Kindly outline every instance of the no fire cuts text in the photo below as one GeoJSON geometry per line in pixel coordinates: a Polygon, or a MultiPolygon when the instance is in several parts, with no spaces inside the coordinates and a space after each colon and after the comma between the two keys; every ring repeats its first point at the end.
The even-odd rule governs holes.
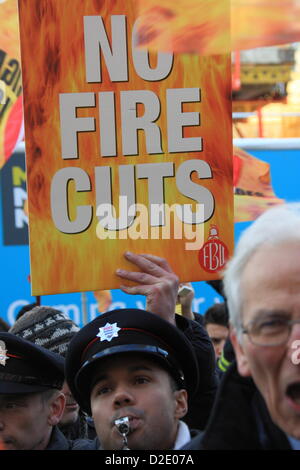
{"type": "MultiPolygon", "coordinates": [[[[78,140],[78,133],[99,133],[99,148],[94,150],[97,157],[118,159],[124,163],[127,157],[139,155],[138,131],[144,131],[147,155],[156,155],[166,153],[174,155],[174,162],[149,163],[117,165],[120,184],[120,196],[128,197],[129,205],[136,203],[136,185],[142,179],[148,179],[149,204],[164,204],[164,186],[167,179],[175,177],[178,193],[204,206],[204,213],[200,219],[197,213],[190,214],[181,221],[188,224],[205,222],[213,216],[215,205],[214,196],[206,187],[191,181],[191,175],[194,171],[200,180],[213,179],[211,166],[205,161],[198,158],[187,159],[179,165],[175,165],[175,153],[203,152],[203,140],[202,136],[185,137],[183,132],[184,128],[200,126],[200,111],[184,112],[183,107],[186,102],[197,106],[201,101],[201,88],[175,88],[166,90],[165,96],[159,98],[155,92],[147,89],[120,91],[117,102],[115,91],[61,93],[59,97],[59,105],[61,140],[61,158],[66,162],[80,159],[78,140]],[[90,117],[77,117],[78,108],[93,108],[98,106],[98,118],[90,117]],[[157,122],[161,112],[165,117],[166,150],[162,144],[162,130],[157,122]],[[122,155],[118,156],[116,114],[120,115],[121,126],[119,130],[122,144],[122,155]],[[144,111],[141,116],[137,110],[141,105],[144,111]],[[165,105],[163,110],[161,99],[165,105]]],[[[62,232],[72,234],[83,232],[89,228],[93,217],[93,210],[90,205],[78,206],[75,221],[69,218],[69,200],[68,187],[71,180],[75,182],[75,192],[88,192],[95,189],[96,207],[112,203],[112,168],[112,164],[95,166],[89,174],[77,165],[60,169],[53,175],[51,187],[51,206],[52,218],[57,229],[62,232]],[[94,179],[95,188],[91,187],[94,179]]],[[[125,15],[111,15],[111,44],[108,37],[103,20],[100,16],[84,16],[84,39],[86,84],[101,83],[103,79],[101,55],[105,63],[110,82],[129,82],[128,57],[128,41],[125,15]]],[[[151,68],[147,51],[136,47],[136,25],[132,32],[132,44],[131,53],[134,73],[145,82],[163,81],[172,73],[174,62],[173,53],[158,53],[156,66],[151,68]]],[[[122,229],[131,225],[129,218],[122,229]]]]}

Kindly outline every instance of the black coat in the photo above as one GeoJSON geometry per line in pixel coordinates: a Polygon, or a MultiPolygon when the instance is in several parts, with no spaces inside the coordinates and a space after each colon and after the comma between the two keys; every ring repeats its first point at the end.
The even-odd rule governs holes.
{"type": "Polygon", "coordinates": [[[218,380],[216,373],[216,366],[214,349],[210,339],[204,326],[195,321],[187,319],[179,315],[176,315],[176,325],[191,343],[196,354],[200,378],[198,388],[194,398],[189,401],[189,407],[187,415],[183,419],[189,427],[191,429],[203,430],[206,426],[209,417],[211,413],[217,390],[218,380]]]}
{"type": "MultiPolygon", "coordinates": [[[[74,441],[73,444],[72,450],[103,450],[101,447],[98,437],[97,437],[93,440],[82,440],[84,439],[74,441]]],[[[192,438],[198,435],[200,431],[194,430],[190,430],[190,431],[192,438]]]]}
{"type": "Polygon", "coordinates": [[[98,437],[96,437],[96,438],[92,440],[88,439],[79,439],[74,441],[73,443],[72,450],[100,450],[100,443],[98,439],[98,437]]]}
{"type": "Polygon", "coordinates": [[[73,445],[72,441],[69,441],[58,428],[58,427],[54,426],[50,439],[49,443],[45,450],[71,450],[73,445]]]}
{"type": "Polygon", "coordinates": [[[286,436],[272,421],[264,401],[251,378],[242,378],[237,371],[235,362],[228,370],[222,380],[217,395],[215,404],[205,432],[190,441],[191,442],[182,448],[188,450],[244,450],[248,449],[269,450],[281,450],[292,449],[286,436]]]}

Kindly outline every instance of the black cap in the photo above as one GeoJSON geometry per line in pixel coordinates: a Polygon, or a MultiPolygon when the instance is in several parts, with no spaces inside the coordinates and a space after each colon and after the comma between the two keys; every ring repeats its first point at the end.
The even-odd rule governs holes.
{"type": "Polygon", "coordinates": [[[196,357],[191,344],[180,330],[158,316],[143,310],[135,309],[121,309],[105,313],[98,317],[81,329],[71,341],[66,358],[66,378],[72,394],[83,410],[90,414],[90,393],[94,374],[99,372],[102,359],[113,355],[135,352],[139,355],[148,355],[166,369],[180,386],[187,389],[190,397],[197,390],[198,382],[198,370],[196,357]]]}
{"type": "Polygon", "coordinates": [[[49,389],[61,389],[64,381],[64,359],[57,354],[47,350],[24,339],[7,332],[0,332],[0,394],[21,394],[39,392],[45,391],[49,389]]]}

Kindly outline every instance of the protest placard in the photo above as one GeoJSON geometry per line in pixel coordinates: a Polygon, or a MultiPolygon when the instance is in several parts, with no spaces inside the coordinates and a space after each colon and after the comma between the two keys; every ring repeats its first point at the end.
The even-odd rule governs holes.
{"type": "Polygon", "coordinates": [[[150,253],[165,257],[183,282],[217,278],[233,248],[233,213],[230,55],[203,57],[196,55],[174,55],[170,53],[150,53],[136,47],[137,14],[134,1],[19,0],[24,102],[30,237],[32,290],[34,295],[78,291],[117,288],[120,283],[114,269],[130,267],[123,257],[125,250],[141,253],[150,253]]]}

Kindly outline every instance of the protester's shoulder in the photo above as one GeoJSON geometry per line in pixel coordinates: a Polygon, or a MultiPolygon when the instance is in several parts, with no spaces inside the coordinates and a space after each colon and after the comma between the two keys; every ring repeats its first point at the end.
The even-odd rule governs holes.
{"type": "Polygon", "coordinates": [[[56,450],[70,450],[71,446],[71,441],[67,439],[57,426],[54,426],[52,430],[49,442],[45,450],[49,451],[56,450]]]}
{"type": "Polygon", "coordinates": [[[176,315],[176,323],[177,327],[181,330],[193,346],[195,352],[199,361],[204,364],[204,373],[212,374],[212,372],[215,368],[215,356],[214,349],[212,343],[204,326],[197,322],[183,317],[179,315],[176,315]]]}
{"type": "Polygon", "coordinates": [[[202,444],[202,440],[204,433],[203,431],[201,432],[197,430],[195,432],[191,433],[192,439],[185,445],[180,449],[183,450],[199,450],[203,449],[202,444]]]}
{"type": "Polygon", "coordinates": [[[180,315],[176,314],[176,325],[187,337],[192,338],[198,338],[206,342],[211,346],[211,342],[207,332],[203,324],[197,321],[189,319],[180,315]]]}
{"type": "Polygon", "coordinates": [[[94,423],[93,418],[89,416],[86,417],[87,429],[87,438],[90,440],[94,440],[97,436],[97,435],[94,423]]]}
{"type": "Polygon", "coordinates": [[[96,438],[92,440],[90,439],[79,439],[72,441],[72,445],[71,450],[99,450],[100,446],[98,438],[96,438]]]}
{"type": "Polygon", "coordinates": [[[203,326],[204,326],[204,317],[203,315],[196,312],[193,312],[194,316],[194,321],[199,324],[203,326]]]}

